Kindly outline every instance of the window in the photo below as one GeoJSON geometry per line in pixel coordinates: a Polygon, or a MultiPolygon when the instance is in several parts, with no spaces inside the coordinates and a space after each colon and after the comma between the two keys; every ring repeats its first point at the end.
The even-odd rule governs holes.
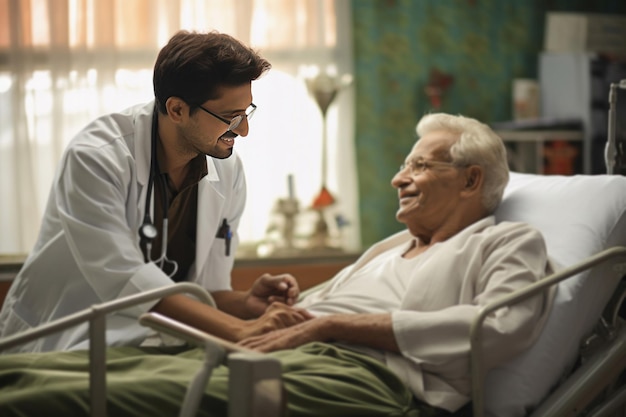
{"type": "MultiPolygon", "coordinates": [[[[73,0],[54,2],[47,0],[0,0],[0,193],[3,202],[0,214],[0,253],[27,253],[34,244],[56,166],[67,143],[80,128],[97,116],[152,99],[152,66],[159,49],[177,29],[205,31],[213,29],[228,33],[251,45],[273,64],[273,69],[253,85],[254,101],[258,106],[248,138],[239,138],[235,148],[245,163],[249,193],[240,231],[241,240],[252,245],[264,239],[276,199],[287,196],[289,177],[303,209],[309,206],[320,188],[323,127],[321,112],[307,90],[304,76],[313,67],[340,75],[351,73],[350,17],[349,2],[342,0],[178,0],[73,0]]],[[[341,91],[327,115],[328,185],[333,193],[341,196],[334,210],[350,222],[341,241],[347,249],[358,249],[357,193],[353,145],[353,106],[352,89],[349,85],[341,91]]]]}

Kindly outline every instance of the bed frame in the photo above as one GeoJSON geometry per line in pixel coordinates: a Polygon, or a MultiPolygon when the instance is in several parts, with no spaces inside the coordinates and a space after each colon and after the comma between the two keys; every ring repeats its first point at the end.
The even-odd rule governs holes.
{"type": "MultiPolygon", "coordinates": [[[[284,409],[280,363],[276,359],[242,347],[156,313],[147,313],[140,317],[140,322],[156,330],[176,337],[194,345],[203,347],[205,352],[203,364],[191,382],[181,405],[180,416],[190,417],[195,416],[203,390],[214,368],[218,365],[227,363],[230,369],[229,390],[229,415],[240,417],[282,416],[284,409]]],[[[107,417],[106,394],[106,315],[134,306],[175,294],[189,294],[210,305],[215,306],[214,300],[205,289],[195,283],[179,283],[169,286],[99,304],[22,333],[10,336],[0,340],[0,352],[62,330],[85,322],[89,323],[89,378],[91,417],[107,417]]]]}
{"type": "MultiPolygon", "coordinates": [[[[613,386],[626,370],[626,327],[619,315],[619,310],[626,297],[626,287],[620,286],[604,312],[611,317],[611,321],[600,319],[598,331],[588,338],[581,346],[581,357],[588,342],[601,337],[601,344],[593,354],[586,358],[584,363],[563,383],[532,413],[529,417],[555,417],[578,416],[589,407],[594,405],[594,401],[600,401],[596,408],[585,415],[595,417],[610,416],[619,411],[619,407],[626,405],[626,386],[618,387],[613,386]]],[[[482,308],[472,324],[470,331],[471,344],[472,394],[473,417],[481,417],[485,416],[484,387],[486,372],[483,365],[482,350],[482,325],[488,315],[501,308],[512,305],[539,293],[549,286],[557,284],[603,262],[617,258],[626,260],[626,247],[613,247],[595,255],[580,263],[565,269],[527,287],[508,295],[482,308]]],[[[624,417],[623,413],[615,416],[624,417]]]]}

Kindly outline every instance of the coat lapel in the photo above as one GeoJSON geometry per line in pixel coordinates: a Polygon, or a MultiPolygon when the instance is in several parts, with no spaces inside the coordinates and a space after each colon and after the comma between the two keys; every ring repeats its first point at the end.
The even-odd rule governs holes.
{"type": "MultiPolygon", "coordinates": [[[[149,180],[150,171],[152,140],[152,121],[154,106],[154,100],[141,108],[135,115],[134,123],[135,127],[134,148],[135,146],[135,158],[137,170],[137,181],[141,190],[139,194],[138,205],[139,214],[138,219],[143,219],[145,207],[145,202],[147,191],[147,184],[149,180]]],[[[151,214],[152,216],[153,198],[154,196],[152,195],[149,207],[151,208],[151,214]]]]}
{"type": "Polygon", "coordinates": [[[225,202],[225,196],[217,189],[220,179],[212,158],[207,157],[207,165],[208,173],[198,184],[198,209],[197,213],[196,248],[196,271],[201,271],[206,261],[220,225],[222,218],[223,206],[225,202]]]}

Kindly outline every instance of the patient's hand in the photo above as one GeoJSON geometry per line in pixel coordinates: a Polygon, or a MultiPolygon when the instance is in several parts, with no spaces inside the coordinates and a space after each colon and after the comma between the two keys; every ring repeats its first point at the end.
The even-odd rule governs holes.
{"type": "Polygon", "coordinates": [[[278,275],[262,274],[254,283],[246,295],[245,302],[246,307],[253,316],[259,316],[265,313],[268,306],[275,302],[280,302],[289,305],[293,305],[299,296],[300,291],[296,280],[291,274],[282,274],[278,275]]]}
{"type": "Polygon", "coordinates": [[[264,334],[278,329],[282,329],[302,323],[313,318],[313,315],[303,309],[297,308],[278,302],[274,302],[268,307],[263,315],[256,319],[247,321],[241,330],[238,335],[237,340],[243,340],[255,336],[264,334]]]}
{"type": "Polygon", "coordinates": [[[298,347],[307,343],[317,341],[327,341],[328,338],[325,333],[325,322],[324,318],[316,318],[316,319],[304,322],[288,328],[285,328],[257,336],[247,338],[239,342],[238,344],[248,348],[263,352],[268,352],[298,347]]]}
{"type": "Polygon", "coordinates": [[[264,352],[293,348],[315,341],[324,342],[340,341],[398,353],[400,352],[393,329],[392,315],[388,312],[378,314],[344,314],[328,315],[303,322],[292,327],[277,330],[267,334],[252,337],[242,340],[238,344],[248,348],[264,352]]]}

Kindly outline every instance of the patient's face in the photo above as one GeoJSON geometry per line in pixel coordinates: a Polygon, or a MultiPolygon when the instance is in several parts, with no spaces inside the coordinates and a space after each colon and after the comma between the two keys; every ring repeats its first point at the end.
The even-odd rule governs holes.
{"type": "Polygon", "coordinates": [[[461,174],[462,168],[438,163],[452,162],[449,155],[449,148],[457,141],[457,135],[446,131],[434,131],[421,137],[405,160],[405,168],[400,170],[392,179],[392,185],[398,190],[399,206],[396,216],[397,220],[405,224],[414,235],[431,234],[447,224],[458,208],[459,195],[463,187],[464,178],[461,174]],[[422,171],[412,169],[410,165],[421,167],[421,162],[425,163],[422,171]]]}

